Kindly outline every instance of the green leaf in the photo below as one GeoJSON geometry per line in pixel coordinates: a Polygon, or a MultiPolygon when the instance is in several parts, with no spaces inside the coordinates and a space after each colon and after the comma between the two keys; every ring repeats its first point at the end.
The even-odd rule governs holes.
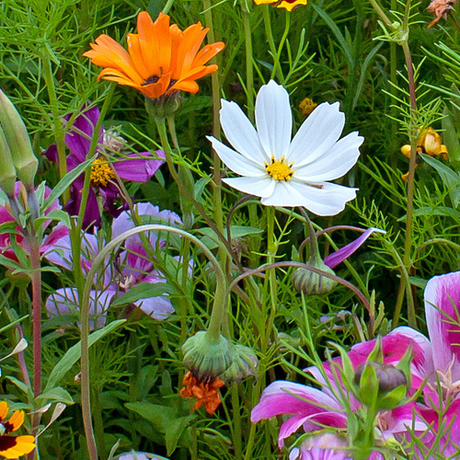
{"type": "Polygon", "coordinates": [[[175,292],[173,288],[165,283],[161,283],[153,284],[145,282],[142,282],[130,288],[128,292],[125,293],[110,304],[114,307],[122,305],[130,304],[139,300],[153,297],[162,296],[166,293],[170,293],[175,292]]]}
{"type": "MultiPolygon", "coordinates": [[[[71,347],[56,365],[51,372],[44,390],[45,393],[56,387],[65,375],[75,364],[81,358],[81,342],[79,342],[71,347]]],[[[111,322],[103,328],[96,331],[89,335],[89,346],[91,346],[103,337],[120,326],[127,320],[122,319],[111,322]]]]}
{"type": "Polygon", "coordinates": [[[460,202],[460,178],[458,174],[450,168],[434,158],[433,158],[426,154],[420,154],[423,160],[431,166],[437,171],[446,187],[449,189],[450,196],[454,206],[456,208],[460,202]]]}
{"type": "Polygon", "coordinates": [[[197,417],[194,415],[189,415],[172,420],[168,425],[166,431],[165,437],[167,452],[168,458],[173,454],[177,447],[177,445],[183,432],[192,420],[197,417]]]}
{"type": "Polygon", "coordinates": [[[151,403],[147,401],[127,403],[125,405],[128,409],[137,413],[152,423],[156,430],[164,434],[166,433],[169,423],[176,418],[177,412],[174,408],[151,403]]]}
{"type": "Polygon", "coordinates": [[[316,4],[312,3],[311,5],[314,9],[322,18],[326,23],[336,37],[340,45],[347,56],[347,61],[348,59],[349,64],[353,65],[354,60],[353,58],[351,45],[345,39],[343,35],[337,26],[327,13],[323,10],[316,4]]]}
{"type": "MultiPolygon", "coordinates": [[[[231,239],[240,238],[245,236],[259,234],[263,233],[263,229],[252,227],[241,226],[235,225],[230,226],[231,234],[231,239]]],[[[209,227],[206,227],[196,230],[205,236],[200,240],[210,249],[214,249],[218,247],[218,238],[214,230],[209,227]]],[[[227,230],[225,227],[223,231],[224,236],[227,236],[227,230]]]]}
{"type": "Polygon", "coordinates": [[[74,169],[66,174],[54,188],[50,194],[45,200],[42,207],[42,213],[44,213],[65,191],[73,182],[77,177],[85,171],[85,169],[89,167],[96,157],[96,154],[92,157],[79,165],[74,169]]]}
{"type": "Polygon", "coordinates": [[[61,387],[57,387],[45,392],[37,397],[37,401],[38,405],[42,406],[50,402],[61,402],[67,405],[75,404],[70,394],[65,390],[61,387]]]}
{"type": "Polygon", "coordinates": [[[54,210],[44,216],[42,216],[38,218],[34,221],[34,227],[36,231],[37,231],[40,225],[44,222],[50,220],[54,220],[62,223],[68,228],[72,227],[71,226],[70,221],[70,217],[68,213],[62,210],[54,210]]]}
{"type": "Polygon", "coordinates": [[[459,136],[455,127],[454,122],[454,117],[451,111],[446,107],[445,107],[443,111],[444,118],[442,120],[442,127],[444,131],[443,136],[443,140],[445,145],[446,145],[449,157],[449,161],[455,165],[460,165],[460,149],[459,136]]]}

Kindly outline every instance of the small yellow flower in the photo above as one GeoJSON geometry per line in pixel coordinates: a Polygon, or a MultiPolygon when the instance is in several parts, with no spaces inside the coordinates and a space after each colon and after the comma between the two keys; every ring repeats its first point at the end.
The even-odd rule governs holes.
{"type": "Polygon", "coordinates": [[[299,108],[303,115],[307,116],[311,114],[318,104],[314,102],[310,99],[308,98],[304,98],[299,105],[299,108]]]}
{"type": "MultiPolygon", "coordinates": [[[[429,127],[420,137],[418,141],[417,148],[417,154],[422,153],[427,154],[432,157],[436,157],[440,155],[444,160],[448,159],[448,153],[447,148],[442,142],[442,138],[436,131],[429,127]]],[[[408,158],[410,158],[411,150],[411,145],[405,145],[401,148],[401,152],[408,158]]],[[[402,176],[403,181],[407,181],[408,175],[410,173],[407,173],[402,176]]],[[[424,131],[423,126],[417,131],[422,132],[424,131]]],[[[418,161],[415,166],[418,167],[418,161]]]]}
{"type": "Polygon", "coordinates": [[[257,5],[266,4],[275,4],[274,6],[278,8],[284,8],[290,12],[291,11],[297,6],[300,5],[305,5],[307,4],[307,0],[254,0],[257,5]]]}
{"type": "Polygon", "coordinates": [[[1,456],[7,459],[15,459],[31,452],[35,447],[35,440],[34,436],[9,436],[9,434],[17,430],[22,426],[24,419],[24,412],[17,410],[13,414],[8,420],[6,420],[9,410],[7,402],[3,401],[0,404],[0,456],[1,456]]]}

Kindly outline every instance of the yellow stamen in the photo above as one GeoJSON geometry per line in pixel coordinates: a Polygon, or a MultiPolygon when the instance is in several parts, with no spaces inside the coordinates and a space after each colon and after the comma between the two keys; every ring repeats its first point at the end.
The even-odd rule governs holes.
{"type": "Polygon", "coordinates": [[[265,163],[265,167],[268,174],[276,180],[279,181],[288,181],[293,177],[294,172],[291,168],[293,165],[293,163],[289,164],[286,163],[284,156],[279,160],[275,160],[274,156],[272,156],[270,164],[265,163]]]}
{"type": "Polygon", "coordinates": [[[99,159],[95,159],[93,163],[91,170],[91,174],[90,178],[91,182],[91,185],[96,186],[101,186],[106,187],[109,181],[113,180],[115,178],[115,174],[109,164],[103,160],[99,159]]]}

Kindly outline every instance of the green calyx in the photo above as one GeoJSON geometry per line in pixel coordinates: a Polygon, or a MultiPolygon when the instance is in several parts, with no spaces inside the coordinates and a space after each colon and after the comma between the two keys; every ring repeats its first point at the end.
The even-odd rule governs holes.
{"type": "Polygon", "coordinates": [[[218,377],[232,365],[234,358],[234,353],[231,343],[221,335],[218,336],[217,340],[212,338],[206,331],[200,331],[186,341],[182,346],[182,351],[184,356],[183,360],[184,366],[188,369],[200,380],[204,380],[218,377]]]}

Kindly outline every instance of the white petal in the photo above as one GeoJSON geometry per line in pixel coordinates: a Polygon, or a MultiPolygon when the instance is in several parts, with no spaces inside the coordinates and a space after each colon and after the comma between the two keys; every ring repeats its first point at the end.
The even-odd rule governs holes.
{"type": "Polygon", "coordinates": [[[266,85],[262,86],[257,96],[255,108],[255,115],[260,141],[265,151],[270,156],[274,155],[276,159],[280,159],[284,156],[288,156],[292,132],[292,115],[289,100],[289,94],[282,86],[277,84],[272,80],[266,85]]]}
{"type": "Polygon", "coordinates": [[[295,177],[300,180],[313,182],[330,181],[341,177],[351,169],[356,162],[360,154],[359,147],[365,139],[357,134],[357,132],[353,132],[348,135],[337,142],[331,149],[327,151],[319,158],[302,166],[295,170],[295,177]]]}
{"type": "Polygon", "coordinates": [[[288,157],[289,162],[294,162],[296,168],[306,163],[310,163],[320,157],[330,149],[339,138],[342,132],[345,122],[345,117],[343,113],[339,111],[339,103],[330,104],[326,102],[318,106],[306,120],[299,129],[292,141],[288,157]]]}
{"type": "Polygon", "coordinates": [[[249,120],[237,104],[233,102],[228,102],[222,99],[222,107],[220,111],[220,121],[226,137],[235,150],[239,152],[249,160],[253,160],[261,164],[270,161],[270,157],[265,152],[261,144],[256,130],[249,120]]]}
{"type": "Polygon", "coordinates": [[[226,184],[242,192],[252,195],[260,197],[267,197],[272,195],[275,185],[276,181],[266,174],[258,177],[250,177],[228,178],[222,179],[226,184]]]}
{"type": "Polygon", "coordinates": [[[248,159],[242,155],[226,146],[215,138],[209,136],[206,138],[211,141],[213,149],[214,149],[220,158],[231,170],[240,175],[245,176],[258,176],[265,173],[265,169],[264,165],[248,159]]]}
{"type": "Polygon", "coordinates": [[[322,186],[322,188],[314,187],[293,179],[286,182],[278,181],[273,194],[269,197],[262,199],[262,203],[266,205],[294,207],[295,206],[302,206],[319,216],[329,216],[337,214],[344,209],[345,203],[355,198],[357,189],[340,186],[335,184],[327,183],[317,184],[322,186]]]}

